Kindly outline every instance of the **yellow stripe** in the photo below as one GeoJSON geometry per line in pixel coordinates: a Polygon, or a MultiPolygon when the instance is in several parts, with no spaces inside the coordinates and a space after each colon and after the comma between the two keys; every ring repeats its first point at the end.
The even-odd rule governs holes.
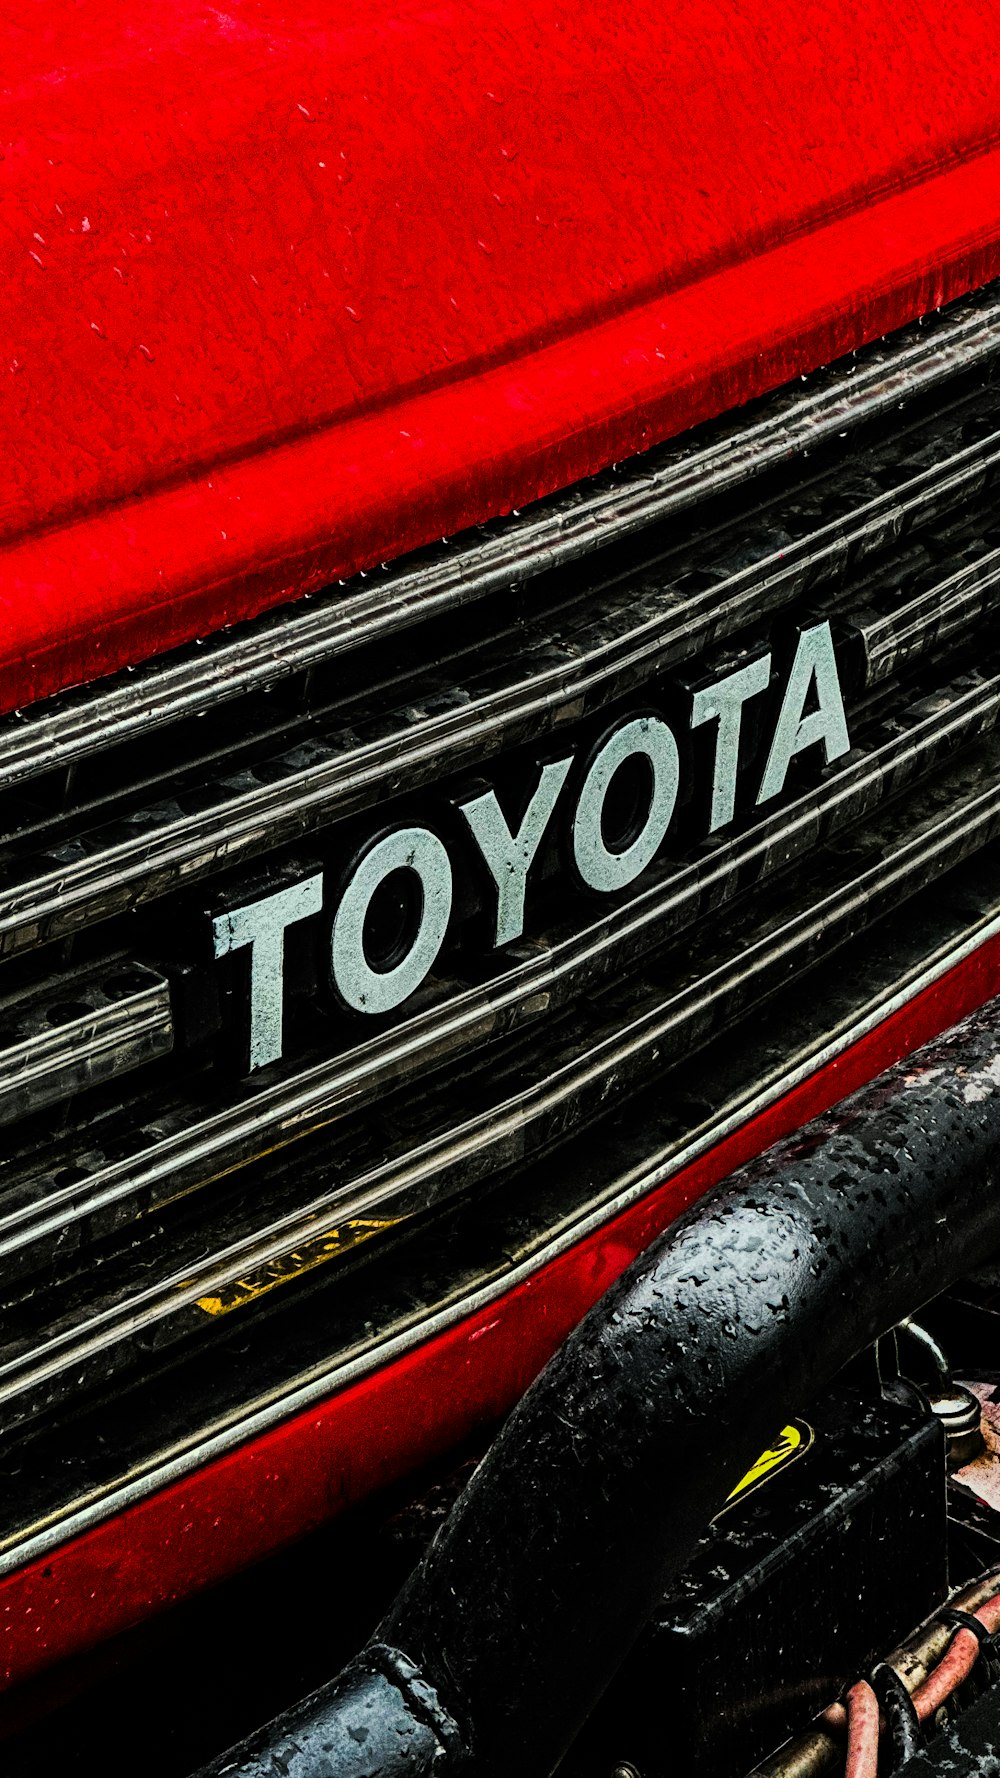
{"type": "Polygon", "coordinates": [[[258,1298],[284,1283],[341,1255],[377,1234],[395,1226],[402,1218],[385,1219],[354,1219],[315,1237],[291,1252],[278,1256],[250,1274],[227,1285],[218,1294],[197,1298],[197,1304],[205,1313],[215,1316],[223,1315],[258,1298]]]}

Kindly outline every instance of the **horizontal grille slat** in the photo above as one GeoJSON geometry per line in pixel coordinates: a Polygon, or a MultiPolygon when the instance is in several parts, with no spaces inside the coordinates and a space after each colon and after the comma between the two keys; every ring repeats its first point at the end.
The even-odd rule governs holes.
{"type": "Polygon", "coordinates": [[[1000,605],[1000,550],[994,550],[921,588],[917,595],[899,602],[892,610],[848,619],[851,630],[859,636],[864,652],[866,686],[871,687],[913,664],[932,649],[966,633],[973,626],[994,618],[1000,605]]]}
{"type": "Polygon", "coordinates": [[[14,1122],[96,1084],[128,1073],[149,1061],[169,1055],[174,1044],[169,982],[150,968],[126,961],[123,966],[106,965],[48,980],[32,992],[0,1004],[0,1125],[14,1122]]]}

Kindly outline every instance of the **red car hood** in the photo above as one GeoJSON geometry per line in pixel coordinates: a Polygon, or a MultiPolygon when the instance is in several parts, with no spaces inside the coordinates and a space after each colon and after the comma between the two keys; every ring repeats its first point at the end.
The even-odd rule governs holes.
{"type": "Polygon", "coordinates": [[[3,479],[0,500],[0,705],[6,708],[116,667],[547,492],[821,362],[1000,272],[1000,44],[994,0],[896,0],[634,0],[618,8],[583,0],[307,0],[293,8],[268,1],[6,0],[0,126],[0,297],[3,479]]]}

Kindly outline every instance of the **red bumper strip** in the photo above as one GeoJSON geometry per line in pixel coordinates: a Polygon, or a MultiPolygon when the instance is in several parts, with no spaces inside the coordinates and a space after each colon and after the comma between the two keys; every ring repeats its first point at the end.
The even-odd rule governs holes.
{"type": "Polygon", "coordinates": [[[4,1682],[8,1685],[125,1629],[155,1610],[228,1576],[450,1449],[509,1410],[572,1327],[640,1251],[690,1203],[737,1167],[989,1000],[1000,988],[1000,936],[994,936],[841,1054],[681,1172],[466,1320],[334,1396],[107,1520],[0,1581],[4,1682]]]}

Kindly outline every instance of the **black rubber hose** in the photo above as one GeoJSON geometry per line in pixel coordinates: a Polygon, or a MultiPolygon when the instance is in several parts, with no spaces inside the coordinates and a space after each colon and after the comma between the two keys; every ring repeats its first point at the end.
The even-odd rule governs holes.
{"type": "Polygon", "coordinates": [[[882,1662],[871,1672],[870,1681],[884,1716],[893,1757],[885,1770],[893,1774],[904,1761],[919,1752],[923,1744],[921,1728],[911,1696],[902,1680],[892,1667],[882,1662]]]}
{"type": "Polygon", "coordinates": [[[991,1253],[1000,1242],[1000,1008],[993,1005],[899,1066],[705,1197],[639,1259],[576,1329],[515,1410],[378,1631],[378,1646],[313,1699],[212,1769],[231,1778],[415,1778],[415,1774],[474,1771],[478,1778],[547,1778],[646,1622],[667,1579],[682,1567],[701,1531],[776,1428],[872,1341],[991,1253]],[[357,1703],[373,1663],[385,1675],[390,1658],[400,1679],[384,1680],[378,1706],[357,1703]],[[421,1687],[420,1738],[410,1733],[415,1683],[421,1687]]]}

